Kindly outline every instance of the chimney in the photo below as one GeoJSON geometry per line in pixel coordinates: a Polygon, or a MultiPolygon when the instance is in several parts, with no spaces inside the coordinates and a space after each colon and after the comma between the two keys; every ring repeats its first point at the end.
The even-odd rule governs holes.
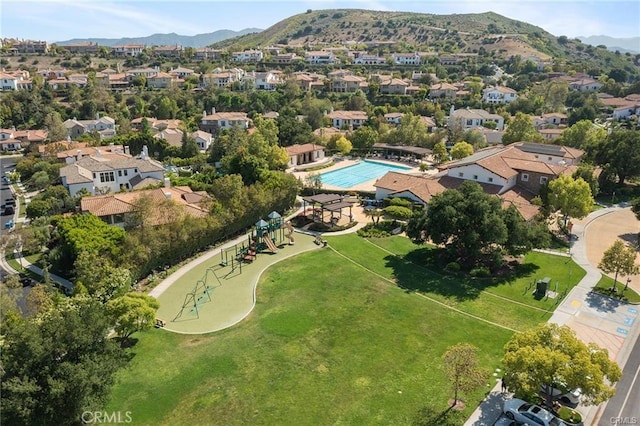
{"type": "Polygon", "coordinates": [[[76,159],[79,160],[82,158],[82,154],[80,149],[77,149],[76,154],[76,159]]]}
{"type": "Polygon", "coordinates": [[[170,178],[166,177],[164,179],[164,186],[165,188],[169,188],[170,186],[170,178]]]}
{"type": "Polygon", "coordinates": [[[143,159],[147,159],[148,157],[148,148],[145,144],[143,147],[142,153],[142,157],[143,159]]]}
{"type": "Polygon", "coordinates": [[[130,154],[129,147],[130,146],[125,146],[127,145],[123,146],[124,152],[126,154],[130,154]]]}
{"type": "Polygon", "coordinates": [[[216,111],[215,107],[212,107],[212,114],[211,112],[212,115],[216,113],[216,111]]]}
{"type": "Polygon", "coordinates": [[[100,119],[100,115],[98,111],[96,114],[96,120],[99,120],[100,119]]]}

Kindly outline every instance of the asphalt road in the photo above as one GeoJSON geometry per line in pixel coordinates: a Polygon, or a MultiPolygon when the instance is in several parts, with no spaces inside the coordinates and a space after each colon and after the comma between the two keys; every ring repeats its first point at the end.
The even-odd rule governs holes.
{"type": "Polygon", "coordinates": [[[626,363],[621,380],[616,385],[616,393],[613,398],[609,400],[598,424],[601,425],[640,425],[640,338],[638,338],[626,363]]]}
{"type": "MultiPolygon", "coordinates": [[[[5,172],[13,170],[15,166],[16,162],[15,158],[8,157],[4,157],[0,156],[0,175],[4,177],[5,172]]],[[[8,185],[1,181],[0,190],[0,204],[5,204],[5,200],[12,197],[11,192],[8,185]]],[[[6,222],[13,219],[13,215],[0,215],[0,235],[2,235],[6,232],[5,227],[6,222]]]]}

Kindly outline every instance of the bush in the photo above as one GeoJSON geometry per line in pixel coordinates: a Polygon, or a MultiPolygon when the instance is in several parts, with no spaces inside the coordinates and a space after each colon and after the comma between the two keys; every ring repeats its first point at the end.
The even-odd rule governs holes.
{"type": "Polygon", "coordinates": [[[456,262],[451,262],[446,265],[445,270],[451,272],[455,273],[460,272],[461,268],[460,264],[456,262]]]}
{"type": "Polygon", "coordinates": [[[399,220],[407,220],[411,218],[413,214],[412,209],[405,207],[396,205],[392,205],[388,207],[385,207],[383,210],[385,214],[399,220]]]}
{"type": "Polygon", "coordinates": [[[400,206],[402,207],[411,208],[413,204],[411,200],[406,199],[402,198],[391,198],[389,202],[390,207],[391,206],[400,206]]]}
{"type": "Polygon", "coordinates": [[[487,278],[491,276],[491,274],[488,268],[484,267],[474,267],[469,273],[470,276],[476,278],[487,278]]]}

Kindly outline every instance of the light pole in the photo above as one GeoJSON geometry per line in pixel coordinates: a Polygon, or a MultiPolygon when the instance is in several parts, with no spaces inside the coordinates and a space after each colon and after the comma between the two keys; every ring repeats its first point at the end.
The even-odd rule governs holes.
{"type": "Polygon", "coordinates": [[[631,281],[631,279],[629,276],[626,281],[625,286],[623,290],[623,294],[626,291],[631,281]]]}

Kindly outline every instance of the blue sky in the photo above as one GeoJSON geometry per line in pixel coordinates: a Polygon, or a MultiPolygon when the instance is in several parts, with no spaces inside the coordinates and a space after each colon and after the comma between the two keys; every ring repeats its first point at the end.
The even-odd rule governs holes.
{"type": "Polygon", "coordinates": [[[183,35],[192,35],[224,29],[238,30],[249,27],[266,28],[287,17],[312,9],[351,8],[404,11],[440,14],[494,12],[539,26],[555,35],[579,36],[606,35],[617,37],[640,37],[640,2],[604,0],[596,1],[565,0],[545,1],[517,0],[462,0],[382,1],[372,0],[350,1],[326,0],[193,0],[180,1],[162,0],[0,0],[0,36],[44,40],[51,42],[79,38],[113,38],[146,36],[155,33],[177,33],[183,35]]]}

